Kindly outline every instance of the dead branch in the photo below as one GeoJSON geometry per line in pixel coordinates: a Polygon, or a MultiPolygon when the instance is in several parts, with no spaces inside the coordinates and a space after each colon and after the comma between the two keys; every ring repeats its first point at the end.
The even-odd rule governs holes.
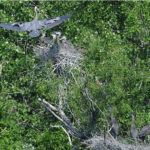
{"type": "Polygon", "coordinates": [[[8,128],[6,126],[0,133],[2,133],[6,131],[7,132],[9,131],[5,130],[8,128]]]}
{"type": "Polygon", "coordinates": [[[64,110],[62,110],[58,108],[58,109],[52,105],[48,102],[43,99],[39,99],[41,98],[37,99],[44,104],[45,104],[47,108],[54,116],[55,117],[59,120],[71,131],[71,135],[72,135],[78,138],[85,139],[86,139],[86,136],[82,133],[79,131],[78,130],[75,126],[73,126],[71,122],[68,118],[63,111],[64,110]]]}
{"type": "Polygon", "coordinates": [[[62,88],[60,84],[59,87],[59,109],[61,110],[63,108],[62,95],[62,88]]]}
{"type": "Polygon", "coordinates": [[[56,125],[51,127],[62,128],[65,133],[67,134],[70,146],[73,146],[69,133],[67,131],[63,126],[59,125],[56,125]]]}
{"type": "MultiPolygon", "coordinates": [[[[107,124],[107,128],[108,126],[109,128],[109,124],[107,118],[105,114],[97,105],[90,96],[89,93],[88,89],[86,88],[83,90],[85,91],[85,95],[89,100],[92,104],[93,105],[99,110],[104,117],[105,120],[107,124]]],[[[108,128],[107,129],[108,132],[108,128]]]]}
{"type": "Polygon", "coordinates": [[[2,64],[0,64],[0,76],[2,72],[2,64]]]}

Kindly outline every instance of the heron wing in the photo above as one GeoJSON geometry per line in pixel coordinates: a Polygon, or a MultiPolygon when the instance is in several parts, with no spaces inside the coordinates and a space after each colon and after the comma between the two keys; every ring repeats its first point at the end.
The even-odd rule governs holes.
{"type": "Polygon", "coordinates": [[[40,21],[40,22],[43,26],[44,28],[49,29],[54,27],[60,24],[71,17],[73,15],[69,14],[68,15],[60,17],[57,17],[52,19],[48,18],[40,21]]]}
{"type": "Polygon", "coordinates": [[[33,27],[31,24],[31,22],[25,22],[20,24],[21,31],[31,31],[33,27]]]}
{"type": "Polygon", "coordinates": [[[31,22],[27,22],[21,23],[22,22],[18,22],[10,24],[1,23],[0,26],[4,28],[9,30],[20,31],[31,31],[33,27],[31,24],[31,22]]]}
{"type": "Polygon", "coordinates": [[[140,130],[139,135],[139,136],[148,135],[150,132],[150,124],[145,126],[140,130]]]}
{"type": "Polygon", "coordinates": [[[0,27],[2,27],[9,30],[19,31],[23,31],[22,30],[20,27],[20,23],[19,22],[17,23],[8,24],[4,23],[0,23],[0,27]]]}

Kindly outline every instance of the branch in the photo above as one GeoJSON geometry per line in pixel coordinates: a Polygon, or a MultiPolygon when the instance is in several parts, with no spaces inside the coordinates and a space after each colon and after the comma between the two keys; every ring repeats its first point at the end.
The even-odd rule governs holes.
{"type": "Polygon", "coordinates": [[[44,104],[48,105],[48,107],[54,111],[58,111],[58,109],[43,99],[39,98],[38,100],[41,102],[45,103],[44,104]]]}
{"type": "Polygon", "coordinates": [[[4,63],[3,61],[0,65],[0,76],[2,73],[3,63],[4,63]]]}
{"type": "MultiPolygon", "coordinates": [[[[104,113],[97,105],[89,95],[88,89],[86,87],[85,89],[85,94],[86,96],[92,104],[93,106],[94,104],[93,109],[95,112],[94,108],[95,110],[94,106],[96,106],[96,107],[102,114],[103,115],[107,125],[106,124],[107,128],[106,131],[107,129],[107,133],[109,133],[108,129],[109,125],[108,121],[104,113]]],[[[95,116],[96,115],[92,116],[95,117],[95,116]]],[[[92,121],[91,122],[92,124],[92,121]]]]}
{"type": "Polygon", "coordinates": [[[62,88],[60,84],[59,87],[59,110],[61,110],[63,106],[62,97],[62,88]]]}
{"type": "Polygon", "coordinates": [[[43,101],[40,97],[38,100],[46,105],[46,108],[59,120],[70,130],[72,135],[76,137],[81,139],[85,139],[87,138],[84,134],[79,131],[78,132],[78,128],[77,130],[76,127],[71,124],[71,122],[62,110],[60,110],[55,107],[48,102],[43,99],[43,101]]]}
{"type": "Polygon", "coordinates": [[[59,125],[56,125],[51,127],[62,128],[65,133],[67,134],[70,146],[73,146],[69,133],[67,131],[63,126],[59,125]]]}

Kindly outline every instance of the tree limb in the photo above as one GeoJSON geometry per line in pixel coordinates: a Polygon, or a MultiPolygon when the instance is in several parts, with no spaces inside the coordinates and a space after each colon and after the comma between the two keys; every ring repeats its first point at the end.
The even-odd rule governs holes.
{"type": "Polygon", "coordinates": [[[67,131],[63,126],[59,125],[56,125],[51,127],[62,128],[65,133],[67,134],[70,146],[73,146],[69,133],[67,131]]]}

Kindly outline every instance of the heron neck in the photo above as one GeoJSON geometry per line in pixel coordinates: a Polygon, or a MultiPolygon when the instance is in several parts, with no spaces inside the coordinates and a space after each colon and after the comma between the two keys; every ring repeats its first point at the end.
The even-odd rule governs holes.
{"type": "Polygon", "coordinates": [[[55,38],[57,39],[58,46],[60,46],[60,42],[59,37],[55,38]]]}
{"type": "Polygon", "coordinates": [[[113,114],[113,110],[111,110],[111,120],[113,120],[114,119],[113,114]]]}
{"type": "Polygon", "coordinates": [[[38,18],[38,15],[37,8],[35,10],[35,20],[39,19],[38,18]]]}
{"type": "Polygon", "coordinates": [[[132,117],[132,125],[136,124],[134,122],[135,119],[133,114],[132,117]]]}

